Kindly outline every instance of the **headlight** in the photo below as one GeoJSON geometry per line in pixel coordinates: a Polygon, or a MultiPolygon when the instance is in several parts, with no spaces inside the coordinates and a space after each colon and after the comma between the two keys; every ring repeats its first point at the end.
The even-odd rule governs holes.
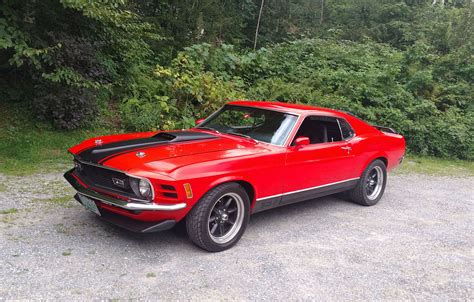
{"type": "Polygon", "coordinates": [[[151,187],[149,182],[143,179],[140,179],[139,184],[139,192],[141,196],[146,198],[148,199],[151,195],[151,187]]]}
{"type": "Polygon", "coordinates": [[[130,186],[137,197],[149,200],[151,200],[153,196],[153,191],[150,182],[146,179],[141,179],[130,176],[130,186]]]}

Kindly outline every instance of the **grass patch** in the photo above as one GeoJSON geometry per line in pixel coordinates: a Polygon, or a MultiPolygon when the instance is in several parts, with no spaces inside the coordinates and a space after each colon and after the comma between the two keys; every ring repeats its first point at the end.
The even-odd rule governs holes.
{"type": "Polygon", "coordinates": [[[57,171],[62,170],[68,166],[72,166],[71,155],[66,151],[71,147],[79,143],[88,138],[119,132],[118,130],[109,130],[101,128],[94,128],[86,130],[64,131],[58,131],[45,124],[33,123],[29,117],[25,114],[21,108],[9,108],[5,106],[0,108],[3,118],[0,127],[0,173],[12,175],[30,175],[38,172],[52,170],[57,171]]]}
{"type": "Polygon", "coordinates": [[[70,256],[72,254],[71,250],[67,250],[63,252],[62,255],[65,256],[70,256]]]}
{"type": "Polygon", "coordinates": [[[61,132],[50,130],[26,129],[14,128],[10,127],[6,134],[4,132],[0,137],[0,173],[12,175],[29,175],[46,170],[59,170],[68,165],[72,167],[71,158],[73,157],[66,151],[71,147],[81,142],[85,139],[105,134],[106,130],[61,132]]]}
{"type": "Polygon", "coordinates": [[[14,214],[18,212],[18,209],[14,208],[9,208],[11,209],[1,210],[0,209],[0,214],[6,214],[4,215],[10,214],[14,214]]]}
{"type": "Polygon", "coordinates": [[[0,192],[5,192],[7,189],[7,187],[3,184],[0,183],[0,192]]]}
{"type": "Polygon", "coordinates": [[[156,274],[152,272],[148,273],[147,273],[146,277],[148,278],[152,278],[156,277],[156,274]]]}
{"type": "Polygon", "coordinates": [[[394,170],[394,174],[408,174],[412,173],[429,175],[448,176],[474,176],[474,161],[469,161],[450,159],[445,159],[430,157],[409,155],[401,165],[394,170]]]}

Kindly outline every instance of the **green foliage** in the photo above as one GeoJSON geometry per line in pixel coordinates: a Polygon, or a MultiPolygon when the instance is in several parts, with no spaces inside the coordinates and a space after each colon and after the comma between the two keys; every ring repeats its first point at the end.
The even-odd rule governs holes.
{"type": "Polygon", "coordinates": [[[195,120],[210,114],[228,101],[240,98],[245,94],[241,89],[243,82],[238,77],[234,77],[229,73],[236,68],[235,64],[237,59],[232,47],[224,45],[220,48],[215,48],[208,44],[204,44],[187,48],[174,59],[170,67],[158,65],[154,71],[153,80],[142,82],[146,84],[135,91],[133,97],[125,100],[121,107],[123,125],[128,129],[137,130],[186,128],[194,126],[195,120]],[[210,69],[219,71],[219,75],[206,70],[210,69]]]}
{"type": "Polygon", "coordinates": [[[5,75],[0,80],[0,89],[8,93],[0,93],[1,100],[18,101],[32,98],[30,105],[40,119],[51,121],[57,128],[68,129],[76,128],[91,120],[101,104],[94,99],[105,92],[111,93],[119,87],[128,86],[134,81],[138,70],[143,69],[152,53],[148,41],[160,39],[153,31],[151,24],[142,21],[139,16],[131,11],[124,0],[101,1],[69,0],[57,1],[53,0],[39,1],[25,0],[19,1],[7,0],[0,3],[0,68],[5,75]],[[22,93],[14,94],[7,92],[13,88],[22,93]]]}
{"type": "Polygon", "coordinates": [[[194,120],[208,115],[227,101],[240,98],[259,99],[304,103],[350,111],[369,122],[394,127],[406,136],[410,151],[429,155],[474,159],[473,127],[474,123],[474,56],[473,5],[471,0],[454,0],[433,6],[431,0],[273,0],[264,2],[257,42],[259,51],[252,51],[261,0],[218,1],[214,0],[139,1],[133,0],[5,0],[0,3],[0,102],[24,109],[24,116],[36,115],[36,121],[47,122],[60,129],[86,128],[99,116],[114,120],[113,124],[129,130],[172,129],[194,126],[194,120]]]}
{"type": "MultiPolygon", "coordinates": [[[[171,123],[183,116],[187,118],[207,115],[228,100],[244,96],[245,98],[303,103],[349,111],[371,123],[393,127],[405,135],[410,151],[444,157],[451,156],[473,159],[473,115],[466,104],[471,103],[473,96],[464,94],[472,88],[458,75],[466,71],[466,67],[450,68],[451,74],[438,74],[438,68],[446,68],[447,61],[453,59],[429,54],[423,45],[415,45],[407,51],[401,51],[389,46],[367,40],[363,42],[337,41],[325,39],[306,39],[276,45],[272,48],[262,49],[256,53],[239,52],[230,46],[212,47],[208,44],[196,45],[179,53],[168,68],[158,66],[155,72],[160,85],[156,95],[148,99],[131,99],[124,103],[124,120],[133,115],[127,126],[139,130],[160,126],[161,128],[190,126],[185,122],[171,123]],[[447,82],[450,77],[454,87],[447,82]]],[[[467,65],[456,55],[456,61],[462,66],[467,65]]]]}

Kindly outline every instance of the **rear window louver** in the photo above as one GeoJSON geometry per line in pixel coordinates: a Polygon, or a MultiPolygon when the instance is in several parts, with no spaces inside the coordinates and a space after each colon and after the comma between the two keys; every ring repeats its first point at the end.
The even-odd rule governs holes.
{"type": "Polygon", "coordinates": [[[383,132],[391,133],[396,134],[398,134],[393,128],[381,126],[374,125],[372,126],[379,130],[383,132]]]}

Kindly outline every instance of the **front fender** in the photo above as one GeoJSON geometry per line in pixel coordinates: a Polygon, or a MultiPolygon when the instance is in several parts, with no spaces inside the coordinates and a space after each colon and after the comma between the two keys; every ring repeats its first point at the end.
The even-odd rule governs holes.
{"type": "Polygon", "coordinates": [[[191,183],[193,190],[194,194],[192,203],[192,207],[208,192],[212,189],[216,187],[225,183],[233,182],[237,182],[247,184],[243,187],[247,190],[252,190],[250,198],[251,208],[253,208],[256,199],[255,196],[257,196],[257,191],[254,185],[247,180],[246,180],[244,176],[236,175],[228,175],[226,176],[218,177],[214,179],[196,179],[191,183]]]}

